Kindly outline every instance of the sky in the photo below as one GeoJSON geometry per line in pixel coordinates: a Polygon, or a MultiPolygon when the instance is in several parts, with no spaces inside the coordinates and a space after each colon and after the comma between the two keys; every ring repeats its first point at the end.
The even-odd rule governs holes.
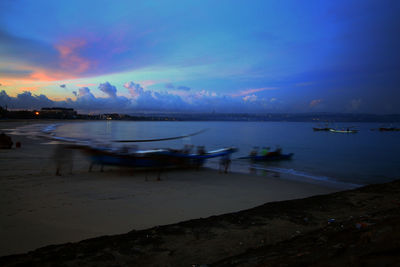
{"type": "Polygon", "coordinates": [[[78,0],[58,1],[46,0],[0,0],[0,106],[6,106],[10,109],[38,109],[42,107],[72,107],[82,112],[95,113],[107,112],[130,113],[146,111],[157,112],[213,112],[258,113],[281,112],[297,113],[304,112],[334,112],[391,114],[400,112],[400,33],[400,1],[395,0],[275,1],[206,0],[194,1],[78,0]]]}

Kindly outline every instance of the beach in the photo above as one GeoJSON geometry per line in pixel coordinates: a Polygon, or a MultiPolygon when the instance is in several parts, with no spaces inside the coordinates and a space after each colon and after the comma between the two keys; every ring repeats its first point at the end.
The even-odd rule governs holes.
{"type": "MultiPolygon", "coordinates": [[[[172,170],[161,173],[161,181],[156,180],[159,173],[112,167],[106,167],[103,173],[97,167],[88,173],[89,161],[78,151],[74,151],[72,174],[67,168],[61,170],[61,176],[56,176],[54,157],[55,145],[49,144],[49,140],[12,135],[13,140],[22,142],[21,148],[0,151],[0,225],[0,256],[24,253],[46,246],[81,241],[77,243],[46,247],[24,255],[5,257],[0,260],[4,266],[33,261],[42,266],[56,262],[68,262],[73,265],[108,266],[112,263],[117,265],[158,266],[184,266],[218,262],[229,265],[229,257],[240,255],[251,249],[264,247],[319,230],[324,227],[336,227],[356,230],[355,223],[362,222],[362,227],[371,225],[375,214],[384,211],[391,218],[397,216],[399,205],[399,187],[398,182],[379,191],[371,188],[335,193],[341,189],[321,185],[300,182],[284,176],[277,177],[276,172],[258,176],[247,174],[233,173],[225,174],[212,169],[188,170],[172,170]]],[[[22,122],[1,122],[0,129],[8,129],[18,127],[22,122]]]]}

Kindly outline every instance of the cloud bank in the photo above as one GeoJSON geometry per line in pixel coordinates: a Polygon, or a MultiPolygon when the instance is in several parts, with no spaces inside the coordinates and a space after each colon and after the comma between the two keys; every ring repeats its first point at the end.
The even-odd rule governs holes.
{"type": "Polygon", "coordinates": [[[253,93],[249,95],[241,95],[238,97],[230,95],[220,95],[214,92],[204,90],[195,92],[187,87],[177,90],[169,92],[160,92],[153,90],[146,90],[139,84],[131,81],[124,84],[122,90],[128,90],[130,97],[119,95],[117,88],[108,82],[102,83],[98,86],[98,90],[104,93],[106,97],[96,97],[88,87],[81,87],[77,90],[72,92],[74,99],[68,98],[63,101],[57,101],[49,99],[45,94],[36,95],[26,91],[14,97],[8,95],[4,90],[0,92],[0,106],[6,106],[11,109],[39,109],[43,107],[66,107],[73,108],[79,111],[88,112],[112,112],[127,113],[139,111],[171,111],[178,112],[182,111],[209,112],[213,111],[220,112],[258,112],[278,110],[279,106],[275,100],[261,98],[253,93]]]}

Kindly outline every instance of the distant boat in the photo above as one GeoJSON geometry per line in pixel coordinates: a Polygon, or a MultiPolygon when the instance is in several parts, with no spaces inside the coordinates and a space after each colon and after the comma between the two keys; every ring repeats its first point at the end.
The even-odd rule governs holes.
{"type": "Polygon", "coordinates": [[[351,129],[341,130],[331,129],[328,131],[335,133],[358,133],[358,130],[349,130],[351,129]]]}
{"type": "Polygon", "coordinates": [[[313,127],[313,130],[316,131],[329,131],[333,128],[325,127],[313,127]]]}
{"type": "Polygon", "coordinates": [[[400,131],[400,128],[392,127],[381,127],[377,130],[382,131],[400,131]]]}
{"type": "Polygon", "coordinates": [[[313,130],[316,131],[331,131],[329,130],[333,128],[327,126],[329,126],[329,123],[324,123],[326,124],[319,124],[319,126],[317,127],[313,127],[313,130]]]}

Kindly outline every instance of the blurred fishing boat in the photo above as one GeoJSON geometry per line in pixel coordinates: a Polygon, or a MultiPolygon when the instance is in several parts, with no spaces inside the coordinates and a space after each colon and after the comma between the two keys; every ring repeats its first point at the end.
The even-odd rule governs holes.
{"type": "Polygon", "coordinates": [[[354,130],[348,129],[344,130],[330,129],[329,131],[333,133],[358,133],[358,130],[354,130]]]}
{"type": "Polygon", "coordinates": [[[107,165],[122,166],[134,168],[158,169],[163,168],[188,168],[195,167],[197,168],[203,166],[207,159],[218,157],[223,157],[231,154],[237,151],[237,149],[232,147],[225,148],[209,151],[199,151],[195,153],[185,153],[182,151],[171,149],[136,150],[132,151],[119,151],[114,149],[94,147],[81,147],[82,151],[89,156],[90,163],[90,171],[94,165],[98,165],[102,166],[107,165]]]}

